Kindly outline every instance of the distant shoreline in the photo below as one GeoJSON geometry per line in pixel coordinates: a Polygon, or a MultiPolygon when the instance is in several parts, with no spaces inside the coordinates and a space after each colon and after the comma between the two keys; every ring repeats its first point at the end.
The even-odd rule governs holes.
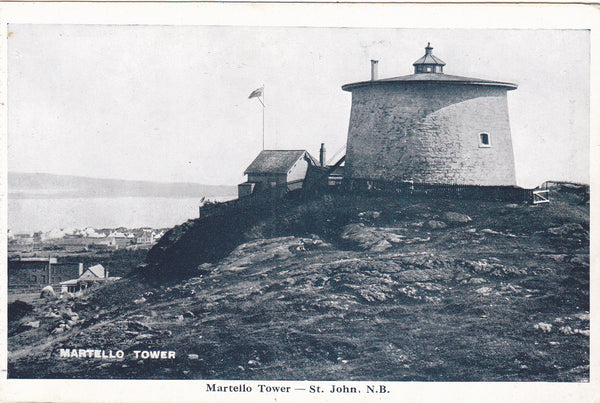
{"type": "Polygon", "coordinates": [[[45,194],[40,193],[8,192],[8,199],[13,200],[37,200],[44,199],[48,200],[61,199],[104,199],[108,198],[112,199],[127,198],[154,198],[177,199],[188,199],[192,198],[222,201],[237,198],[236,193],[228,194],[208,195],[204,194],[192,195],[160,195],[152,194],[148,195],[140,194],[136,194],[126,195],[128,194],[116,195],[99,194],[93,195],[82,195],[67,193],[45,194]]]}
{"type": "Polygon", "coordinates": [[[169,183],[132,180],[110,179],[93,178],[89,177],[40,173],[8,172],[8,198],[13,199],[80,199],[108,197],[112,198],[123,197],[156,197],[171,198],[234,197],[237,193],[236,186],[210,185],[177,182],[169,183]]]}

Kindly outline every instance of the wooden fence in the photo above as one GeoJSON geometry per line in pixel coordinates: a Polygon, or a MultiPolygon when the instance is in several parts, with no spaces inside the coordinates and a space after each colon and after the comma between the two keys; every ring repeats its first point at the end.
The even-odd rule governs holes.
{"type": "Polygon", "coordinates": [[[410,182],[402,182],[362,179],[352,179],[344,178],[342,186],[343,191],[348,192],[374,193],[381,194],[394,194],[408,196],[418,196],[443,197],[462,199],[473,199],[524,202],[532,203],[533,199],[533,193],[534,189],[526,189],[514,186],[486,186],[470,185],[448,184],[430,184],[410,182]]]}
{"type": "MultiPolygon", "coordinates": [[[[401,195],[407,197],[428,197],[443,198],[489,200],[534,203],[534,189],[526,189],[514,186],[488,186],[445,184],[427,184],[411,182],[402,182],[362,179],[350,179],[346,178],[342,180],[328,180],[327,193],[354,193],[392,195],[401,195]]],[[[199,217],[222,216],[251,208],[256,209],[271,209],[285,196],[291,191],[304,190],[305,184],[303,180],[298,180],[260,191],[248,196],[224,202],[210,203],[199,207],[199,217]]]]}

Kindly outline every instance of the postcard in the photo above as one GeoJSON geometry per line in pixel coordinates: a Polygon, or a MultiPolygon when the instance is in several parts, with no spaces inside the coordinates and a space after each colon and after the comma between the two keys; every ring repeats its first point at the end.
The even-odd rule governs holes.
{"type": "Polygon", "coordinates": [[[591,188],[596,160],[591,153],[597,129],[593,68],[598,20],[587,5],[536,6],[540,19],[532,23],[530,6],[390,4],[106,4],[2,4],[5,50],[3,72],[5,236],[2,241],[6,301],[4,390],[8,401],[460,401],[589,401],[597,396],[591,342],[594,287],[590,235],[591,188]]]}

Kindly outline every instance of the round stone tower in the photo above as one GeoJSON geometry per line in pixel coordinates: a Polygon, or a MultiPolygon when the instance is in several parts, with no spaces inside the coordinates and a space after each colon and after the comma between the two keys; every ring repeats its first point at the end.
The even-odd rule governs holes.
{"type": "Polygon", "coordinates": [[[432,47],[428,44],[425,50],[425,55],[414,63],[414,74],[386,79],[377,79],[377,61],[372,61],[371,80],[343,85],[342,89],[353,94],[345,163],[345,177],[353,179],[370,179],[394,181],[411,181],[419,183],[500,186],[516,186],[514,162],[507,103],[507,91],[517,89],[516,84],[448,75],[443,73],[444,62],[432,54],[432,47]]]}

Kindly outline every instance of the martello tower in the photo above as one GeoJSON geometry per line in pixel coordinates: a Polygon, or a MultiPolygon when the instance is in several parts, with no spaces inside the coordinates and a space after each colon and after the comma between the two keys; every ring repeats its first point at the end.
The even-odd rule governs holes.
{"type": "Polygon", "coordinates": [[[425,55],[414,63],[414,74],[386,79],[377,79],[377,61],[372,61],[371,80],[343,85],[342,89],[352,93],[352,105],[347,143],[345,177],[359,179],[375,179],[395,181],[413,181],[418,183],[499,186],[516,186],[514,162],[507,103],[507,91],[517,89],[516,84],[443,74],[444,62],[432,54],[433,48],[428,44],[425,50],[425,55]]]}

